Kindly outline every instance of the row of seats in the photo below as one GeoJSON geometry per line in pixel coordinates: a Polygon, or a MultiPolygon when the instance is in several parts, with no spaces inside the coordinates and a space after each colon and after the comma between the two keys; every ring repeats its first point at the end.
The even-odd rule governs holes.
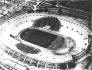
{"type": "Polygon", "coordinates": [[[7,50],[6,48],[5,53],[6,53],[11,57],[18,60],[19,61],[23,63],[28,65],[29,66],[33,66],[38,68],[49,69],[67,69],[67,64],[69,69],[75,68],[76,64],[72,61],[67,63],[54,63],[46,62],[32,58],[21,53],[11,49],[9,49],[7,50]]]}

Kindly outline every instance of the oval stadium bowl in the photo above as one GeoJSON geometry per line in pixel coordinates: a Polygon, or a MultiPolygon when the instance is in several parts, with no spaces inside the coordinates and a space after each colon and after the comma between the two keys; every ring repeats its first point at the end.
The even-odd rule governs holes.
{"type": "Polygon", "coordinates": [[[62,7],[62,14],[63,12],[64,11],[69,12],[69,10],[70,8],[63,7],[58,4],[60,4],[60,3],[55,1],[50,1],[47,0],[45,5],[44,0],[43,0],[39,2],[35,0],[30,3],[28,1],[28,5],[26,4],[25,6],[21,7],[21,10],[16,10],[15,8],[15,12],[5,15],[0,18],[0,53],[1,57],[0,58],[0,66],[4,66],[1,68],[5,68],[9,70],[12,68],[12,70],[22,70],[20,69],[27,70],[77,70],[79,67],[79,70],[84,70],[85,68],[89,68],[89,70],[92,68],[92,67],[89,67],[86,65],[90,64],[88,65],[92,64],[90,61],[91,61],[91,55],[92,53],[90,51],[92,50],[91,47],[91,36],[92,31],[88,26],[86,22],[82,22],[84,21],[82,19],[78,19],[73,17],[67,16],[64,14],[60,15],[61,13],[61,7],[62,7]],[[54,6],[53,7],[54,3],[55,2],[56,5],[54,6]],[[40,5],[40,2],[44,4],[40,5]],[[63,10],[66,9],[68,10],[63,10]]]}

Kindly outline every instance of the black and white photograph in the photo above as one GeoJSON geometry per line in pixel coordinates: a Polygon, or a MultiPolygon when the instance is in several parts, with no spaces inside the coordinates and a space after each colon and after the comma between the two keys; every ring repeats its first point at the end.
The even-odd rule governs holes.
{"type": "Polygon", "coordinates": [[[0,70],[92,70],[92,0],[0,0],[0,70]]]}

